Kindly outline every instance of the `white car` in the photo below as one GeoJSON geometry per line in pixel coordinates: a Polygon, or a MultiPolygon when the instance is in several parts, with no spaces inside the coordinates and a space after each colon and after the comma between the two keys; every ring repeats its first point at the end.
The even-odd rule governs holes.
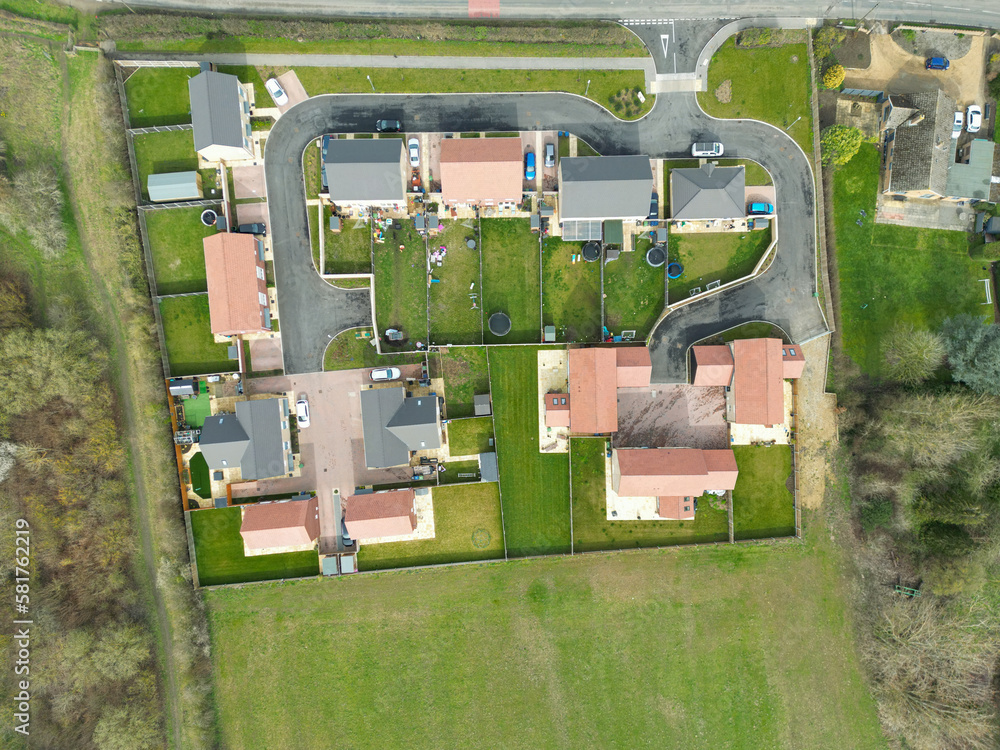
{"type": "Polygon", "coordinates": [[[274,101],[278,106],[282,106],[288,103],[289,100],[287,95],[284,91],[281,86],[275,78],[271,78],[266,81],[265,86],[274,101]]]}
{"type": "Polygon", "coordinates": [[[982,110],[980,106],[976,105],[970,105],[967,109],[967,131],[970,133],[976,133],[980,131],[982,123],[982,110]]]}
{"type": "Polygon", "coordinates": [[[724,151],[723,143],[715,142],[699,142],[692,145],[692,157],[718,157],[723,155],[724,151]]]}
{"type": "Polygon", "coordinates": [[[304,398],[300,398],[296,403],[296,415],[298,427],[301,429],[307,428],[311,425],[309,406],[307,400],[304,398]]]}
{"type": "Polygon", "coordinates": [[[374,382],[391,381],[401,378],[401,372],[399,368],[393,367],[383,368],[373,369],[370,373],[370,380],[374,382]]]}
{"type": "Polygon", "coordinates": [[[409,161],[412,168],[418,168],[420,163],[419,156],[419,140],[415,137],[408,140],[409,161]]]}
{"type": "Polygon", "coordinates": [[[964,125],[964,114],[960,111],[954,113],[954,118],[952,136],[953,139],[957,139],[961,135],[964,125]]]}

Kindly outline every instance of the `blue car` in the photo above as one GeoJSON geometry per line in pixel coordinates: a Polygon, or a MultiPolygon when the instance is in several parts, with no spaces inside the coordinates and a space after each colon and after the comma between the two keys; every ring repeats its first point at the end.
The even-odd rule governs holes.
{"type": "Polygon", "coordinates": [[[931,57],[926,60],[925,67],[928,70],[940,70],[947,71],[950,67],[950,62],[947,58],[941,57],[931,57]]]}
{"type": "Polygon", "coordinates": [[[529,150],[525,156],[525,179],[530,180],[534,180],[536,176],[535,167],[535,154],[529,150]]]}
{"type": "Polygon", "coordinates": [[[752,216],[755,215],[770,215],[774,213],[774,206],[769,203],[751,203],[748,210],[748,214],[752,216]]]}

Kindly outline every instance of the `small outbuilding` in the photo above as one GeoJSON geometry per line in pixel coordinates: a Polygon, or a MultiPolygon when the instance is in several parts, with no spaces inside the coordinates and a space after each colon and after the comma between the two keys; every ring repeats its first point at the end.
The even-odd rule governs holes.
{"type": "Polygon", "coordinates": [[[151,202],[166,202],[196,200],[203,199],[202,178],[199,172],[194,171],[150,174],[147,179],[147,191],[151,202]]]}

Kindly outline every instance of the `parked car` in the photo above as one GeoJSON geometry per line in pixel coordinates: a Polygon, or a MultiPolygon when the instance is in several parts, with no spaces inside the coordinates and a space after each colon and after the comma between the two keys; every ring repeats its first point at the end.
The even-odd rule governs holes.
{"type": "Polygon", "coordinates": [[[654,191],[651,195],[651,199],[648,217],[646,218],[650,221],[655,222],[658,220],[658,194],[654,191]]]}
{"type": "Polygon", "coordinates": [[[383,133],[394,133],[402,131],[402,126],[399,120],[381,119],[376,121],[375,128],[377,132],[383,133]]]}
{"type": "Polygon", "coordinates": [[[760,203],[755,202],[750,204],[748,210],[748,215],[772,215],[775,211],[774,206],[769,203],[760,202],[760,203]]]}
{"type": "Polygon", "coordinates": [[[952,139],[958,139],[962,132],[964,127],[964,113],[958,110],[954,115],[952,135],[952,139]]]}
{"type": "Polygon", "coordinates": [[[548,142],[545,144],[544,159],[544,164],[546,168],[554,167],[556,162],[554,143],[548,142]]]}
{"type": "Polygon", "coordinates": [[[412,168],[418,168],[420,163],[419,156],[419,140],[415,137],[411,137],[408,141],[409,163],[412,168]]]}
{"type": "Polygon", "coordinates": [[[296,415],[298,427],[302,429],[308,428],[311,424],[310,417],[310,412],[308,402],[305,398],[300,398],[296,403],[296,415]]]}
{"type": "Polygon", "coordinates": [[[249,223],[247,224],[242,224],[238,226],[238,231],[241,233],[246,233],[266,235],[266,225],[263,223],[249,223]]]}
{"type": "Polygon", "coordinates": [[[289,100],[287,95],[279,83],[275,78],[270,78],[265,82],[265,87],[274,101],[276,105],[281,106],[287,104],[289,100]]]}
{"type": "Polygon", "coordinates": [[[533,151],[529,150],[525,156],[525,179],[529,180],[533,180],[536,178],[535,165],[535,155],[533,151]]]}
{"type": "Polygon", "coordinates": [[[928,70],[940,70],[944,71],[950,69],[950,62],[947,58],[941,57],[931,57],[926,60],[925,67],[928,70]]]}
{"type": "Polygon", "coordinates": [[[399,368],[393,367],[387,368],[379,368],[371,370],[370,375],[371,381],[376,382],[390,381],[399,379],[401,376],[401,372],[399,368]]]}
{"type": "Polygon", "coordinates": [[[983,112],[979,105],[970,105],[967,109],[966,115],[967,117],[967,131],[970,133],[976,133],[980,131],[982,123],[983,112]]]}
{"type": "Polygon", "coordinates": [[[699,142],[692,145],[692,156],[697,157],[718,157],[723,155],[724,151],[724,145],[718,142],[699,142]]]}

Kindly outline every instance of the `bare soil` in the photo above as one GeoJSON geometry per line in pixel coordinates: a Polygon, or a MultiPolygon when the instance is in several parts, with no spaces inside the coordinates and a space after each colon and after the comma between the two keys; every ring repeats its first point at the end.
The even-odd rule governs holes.
{"type": "Polygon", "coordinates": [[[798,461],[800,501],[804,508],[818,508],[822,503],[831,474],[830,467],[838,439],[836,409],[836,395],[826,392],[827,363],[831,336],[825,336],[800,346],[807,362],[802,376],[797,383],[796,416],[796,445],[798,461]]]}

